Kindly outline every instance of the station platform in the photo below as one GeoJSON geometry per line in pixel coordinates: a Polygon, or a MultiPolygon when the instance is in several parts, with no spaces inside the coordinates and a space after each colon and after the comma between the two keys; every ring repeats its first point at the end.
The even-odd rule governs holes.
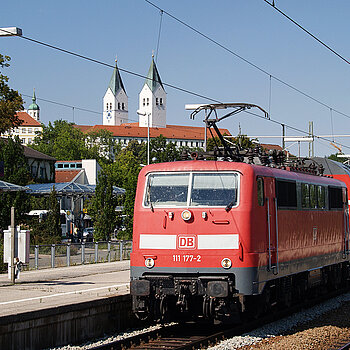
{"type": "Polygon", "coordinates": [[[112,296],[129,294],[130,260],[116,262],[92,264],[21,272],[19,278],[14,286],[11,284],[7,274],[0,274],[0,318],[5,316],[14,315],[19,313],[30,312],[66,305],[96,300],[112,296]]]}

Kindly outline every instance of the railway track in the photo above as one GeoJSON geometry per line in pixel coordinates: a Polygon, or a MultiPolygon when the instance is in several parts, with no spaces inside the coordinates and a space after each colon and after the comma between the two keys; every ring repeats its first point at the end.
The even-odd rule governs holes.
{"type": "MultiPolygon", "coordinates": [[[[221,325],[215,326],[206,324],[190,323],[178,324],[165,326],[159,329],[140,334],[94,347],[95,350],[103,350],[107,349],[111,350],[142,349],[192,349],[203,348],[214,345],[222,340],[247,333],[261,326],[280,319],[293,313],[317,304],[324,301],[330,297],[322,296],[305,302],[305,303],[294,306],[288,309],[276,309],[265,316],[260,318],[247,321],[235,326],[225,326],[221,325]]],[[[350,349],[349,339],[339,339],[332,349],[335,350],[341,350],[350,349]]],[[[331,298],[342,293],[339,290],[332,293],[331,298]]]]}

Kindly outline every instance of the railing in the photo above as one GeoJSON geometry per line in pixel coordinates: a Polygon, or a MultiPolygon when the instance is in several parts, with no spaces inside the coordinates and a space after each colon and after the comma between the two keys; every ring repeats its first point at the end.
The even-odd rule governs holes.
{"type": "Polygon", "coordinates": [[[132,240],[117,240],[119,241],[97,242],[67,243],[47,245],[30,245],[30,252],[29,269],[36,269],[61,267],[93,263],[107,262],[129,260],[132,247],[132,240]]]}

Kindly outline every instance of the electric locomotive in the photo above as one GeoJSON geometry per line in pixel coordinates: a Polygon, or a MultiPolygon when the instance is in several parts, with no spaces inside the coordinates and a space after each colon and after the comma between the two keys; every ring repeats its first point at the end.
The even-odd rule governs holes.
{"type": "Polygon", "coordinates": [[[267,311],[276,304],[288,306],[294,301],[304,298],[307,294],[340,286],[349,280],[349,224],[347,190],[344,182],[317,174],[314,163],[305,170],[293,165],[286,166],[282,154],[272,154],[269,160],[261,149],[235,152],[236,162],[224,152],[225,161],[196,159],[176,162],[154,164],[144,167],[139,175],[135,202],[134,219],[133,250],[131,254],[131,293],[133,300],[133,310],[139,318],[170,319],[186,316],[232,322],[238,321],[243,313],[258,314],[267,311]]]}

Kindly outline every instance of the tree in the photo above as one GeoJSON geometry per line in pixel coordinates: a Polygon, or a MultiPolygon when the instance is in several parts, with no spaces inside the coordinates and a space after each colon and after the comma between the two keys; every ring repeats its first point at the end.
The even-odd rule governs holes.
{"type": "Polygon", "coordinates": [[[73,124],[63,120],[57,120],[52,125],[50,121],[48,126],[42,125],[43,129],[35,138],[32,147],[33,148],[43,153],[51,156],[59,160],[77,160],[86,158],[87,152],[83,133],[78,129],[73,127],[73,124]]]}
{"type": "MultiPolygon", "coordinates": [[[[21,124],[23,122],[17,116],[16,112],[23,109],[23,102],[22,98],[17,91],[10,88],[7,83],[9,80],[7,76],[3,75],[0,70],[0,134],[1,134],[21,124]]],[[[0,67],[1,69],[9,66],[10,56],[4,56],[0,54],[0,67]]]]}
{"type": "Polygon", "coordinates": [[[104,169],[99,173],[98,177],[98,181],[95,194],[91,199],[90,204],[88,208],[88,212],[92,219],[94,223],[94,240],[109,240],[111,234],[114,230],[116,226],[116,216],[117,196],[113,192],[113,177],[108,170],[104,169]]]}
{"type": "MultiPolygon", "coordinates": [[[[245,135],[239,135],[236,137],[230,138],[230,142],[239,145],[242,149],[255,148],[256,145],[245,135]]],[[[209,138],[207,141],[207,150],[210,151],[214,149],[214,147],[223,147],[223,146],[220,140],[216,135],[214,138],[209,138]]],[[[226,136],[225,134],[222,136],[226,136]]]]}
{"type": "Polygon", "coordinates": [[[4,181],[5,181],[19,185],[25,185],[30,181],[30,176],[27,159],[24,155],[24,150],[22,145],[17,135],[14,139],[10,137],[9,138],[0,140],[0,161],[4,161],[4,181]]]}
{"type": "Polygon", "coordinates": [[[41,219],[35,218],[27,219],[27,223],[31,229],[31,240],[32,244],[55,244],[60,242],[62,233],[61,229],[60,220],[60,212],[59,203],[57,199],[57,193],[54,186],[48,197],[32,198],[31,203],[31,209],[44,209],[48,210],[47,216],[46,216],[41,219]]]}
{"type": "MultiPolygon", "coordinates": [[[[30,181],[30,177],[27,160],[24,155],[23,147],[20,142],[17,136],[15,139],[9,138],[0,140],[0,161],[4,161],[4,175],[3,180],[12,183],[19,185],[25,185],[30,181]]],[[[28,210],[29,206],[29,195],[21,190],[17,192],[5,192],[0,195],[0,228],[5,229],[10,225],[10,212],[13,205],[16,209],[16,218],[17,222],[22,222],[24,215],[28,210]]]]}

